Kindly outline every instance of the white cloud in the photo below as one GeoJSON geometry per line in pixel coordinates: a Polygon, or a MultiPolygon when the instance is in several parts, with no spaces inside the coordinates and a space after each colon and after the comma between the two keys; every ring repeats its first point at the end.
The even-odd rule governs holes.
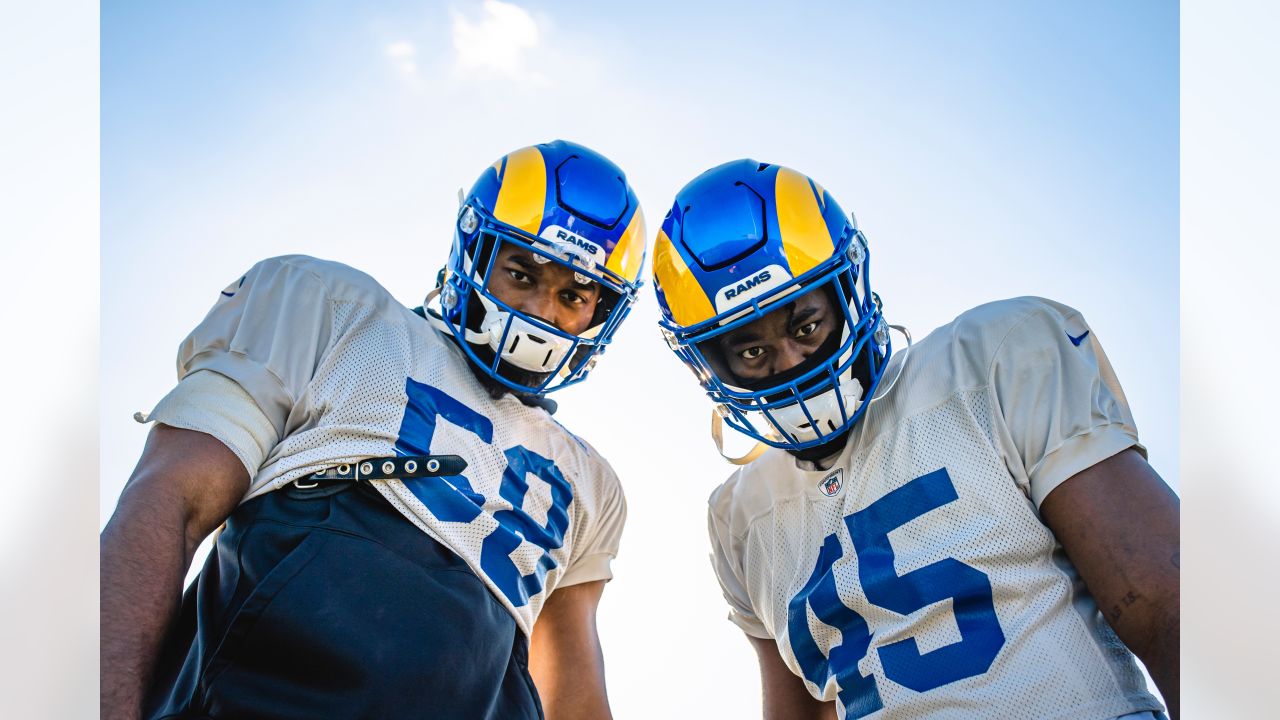
{"type": "Polygon", "coordinates": [[[417,76],[416,49],[409,41],[398,41],[388,45],[385,50],[386,54],[400,71],[410,77],[417,76]]]}
{"type": "Polygon", "coordinates": [[[456,67],[459,72],[490,71],[516,80],[538,84],[547,84],[546,77],[529,69],[527,60],[529,52],[539,45],[541,32],[538,24],[528,11],[517,5],[496,0],[482,0],[482,17],[475,21],[454,10],[452,33],[456,67]]]}

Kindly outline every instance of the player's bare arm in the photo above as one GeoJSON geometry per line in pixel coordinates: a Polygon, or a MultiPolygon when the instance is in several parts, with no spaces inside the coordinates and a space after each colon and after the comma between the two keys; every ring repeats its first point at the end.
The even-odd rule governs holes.
{"type": "Polygon", "coordinates": [[[1131,448],[1078,473],[1053,490],[1041,504],[1042,517],[1055,534],[1088,587],[1102,613],[1124,643],[1144,662],[1164,697],[1173,718],[1179,717],[1179,499],[1142,457],[1131,448]]]}
{"type": "Polygon", "coordinates": [[[101,718],[138,718],[164,634],[179,606],[182,582],[198,544],[232,512],[247,490],[249,479],[243,464],[225,445],[208,434],[157,424],[150,434],[140,460],[128,482],[114,514],[102,533],[100,549],[101,601],[101,718]]]}
{"type": "Polygon", "coordinates": [[[611,718],[606,690],[603,657],[596,625],[596,612],[605,584],[604,579],[557,589],[546,602],[534,628],[530,644],[529,669],[539,693],[546,717],[550,720],[582,720],[611,718]]]}
{"type": "Polygon", "coordinates": [[[783,662],[775,640],[758,638],[747,636],[756,652],[760,666],[763,713],[765,720],[834,720],[838,717],[835,703],[818,701],[810,695],[801,679],[790,671],[783,662]]]}

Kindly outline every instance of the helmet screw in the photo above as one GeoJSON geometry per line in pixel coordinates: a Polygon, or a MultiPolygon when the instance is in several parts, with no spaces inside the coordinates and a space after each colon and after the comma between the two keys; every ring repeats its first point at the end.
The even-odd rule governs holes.
{"type": "Polygon", "coordinates": [[[459,220],[459,229],[465,234],[471,234],[479,227],[479,220],[475,212],[471,206],[466,206],[459,220]]]}
{"type": "Polygon", "coordinates": [[[451,286],[446,286],[441,292],[441,305],[446,309],[453,309],[457,303],[457,294],[455,289],[451,286]]]}
{"type": "Polygon", "coordinates": [[[857,232],[850,245],[847,252],[849,259],[856,265],[860,265],[866,260],[867,248],[861,232],[857,232]]]}
{"type": "Polygon", "coordinates": [[[880,346],[887,346],[889,339],[889,329],[883,319],[879,319],[873,338],[876,343],[880,346]]]}

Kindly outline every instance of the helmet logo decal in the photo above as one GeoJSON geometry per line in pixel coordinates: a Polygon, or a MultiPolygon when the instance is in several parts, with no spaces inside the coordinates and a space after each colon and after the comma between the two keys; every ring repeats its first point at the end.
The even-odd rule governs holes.
{"type": "Polygon", "coordinates": [[[723,312],[743,304],[750,299],[760,296],[782,285],[791,280],[791,276],[780,265],[772,264],[744,279],[721,288],[716,295],[716,312],[723,312]]]}
{"type": "Polygon", "coordinates": [[[554,245],[556,249],[565,253],[582,258],[589,263],[603,264],[604,252],[600,246],[558,225],[550,225],[541,232],[540,237],[554,245]]]}
{"type": "Polygon", "coordinates": [[[818,487],[823,494],[828,497],[834,497],[839,494],[843,486],[843,468],[838,468],[833,472],[828,474],[819,482],[818,487]]]}
{"type": "Polygon", "coordinates": [[[770,279],[770,274],[769,270],[765,270],[760,273],[739,284],[735,287],[731,287],[725,290],[725,295],[726,299],[731,299],[740,293],[744,292],[770,279]]]}

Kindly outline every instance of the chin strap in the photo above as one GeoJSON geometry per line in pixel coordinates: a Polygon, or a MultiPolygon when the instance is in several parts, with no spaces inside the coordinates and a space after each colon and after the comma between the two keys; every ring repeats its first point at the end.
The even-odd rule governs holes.
{"type": "Polygon", "coordinates": [[[711,434],[718,451],[724,459],[732,464],[741,466],[751,463],[767,450],[768,446],[758,441],[752,449],[742,456],[735,458],[725,454],[723,447],[723,417],[717,407],[712,407],[711,434]]]}
{"type": "Polygon", "coordinates": [[[878,388],[874,397],[868,399],[868,402],[874,402],[886,396],[895,385],[902,373],[905,366],[905,362],[913,343],[912,337],[910,331],[903,325],[891,325],[889,327],[899,332],[905,337],[907,344],[906,348],[902,351],[901,358],[897,365],[897,371],[887,386],[883,385],[878,388]]]}

